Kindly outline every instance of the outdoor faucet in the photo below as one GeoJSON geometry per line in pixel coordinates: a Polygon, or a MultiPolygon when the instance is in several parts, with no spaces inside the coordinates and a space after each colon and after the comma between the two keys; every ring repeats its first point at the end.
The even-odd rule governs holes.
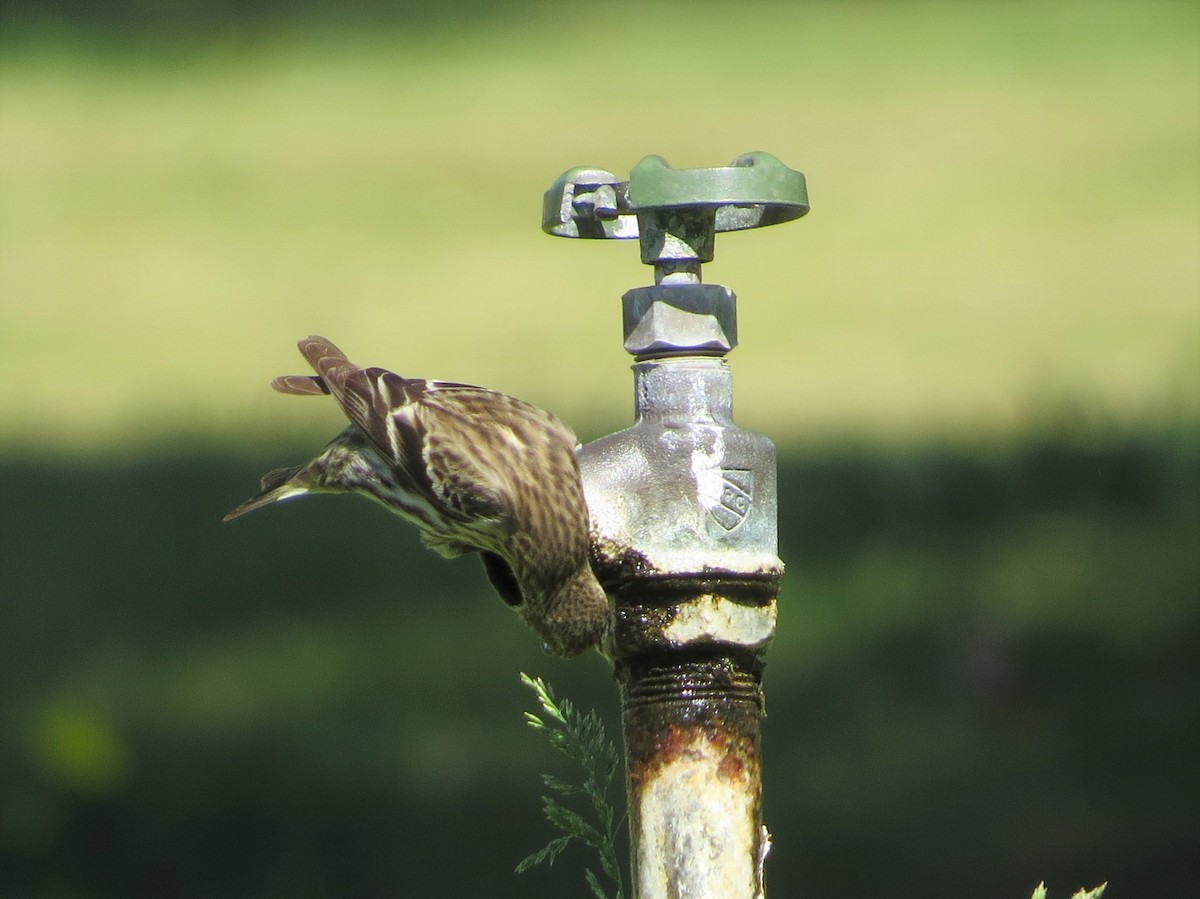
{"type": "Polygon", "coordinates": [[[607,171],[580,167],[564,173],[546,193],[542,228],[557,237],[639,239],[642,261],[654,267],[654,285],[630,289],[623,297],[624,347],[634,358],[635,424],[581,447],[579,458],[593,530],[592,565],[613,603],[614,625],[609,647],[621,693],[629,799],[632,866],[635,899],[677,896],[747,899],[764,897],[763,862],[770,843],[761,812],[760,720],[763,714],[762,657],[774,636],[782,565],[778,557],[775,447],[767,437],[737,427],[732,420],[732,378],[725,357],[737,344],[736,297],[730,288],[702,283],[701,265],[713,259],[715,233],[763,226],[799,218],[809,210],[804,176],[765,153],[750,153],[719,169],[674,169],[658,156],[647,156],[621,181],[607,171]]]}

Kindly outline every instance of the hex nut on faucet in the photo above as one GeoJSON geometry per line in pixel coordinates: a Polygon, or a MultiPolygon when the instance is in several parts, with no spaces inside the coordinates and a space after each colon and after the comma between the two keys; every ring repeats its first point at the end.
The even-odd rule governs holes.
{"type": "Polygon", "coordinates": [[[624,349],[640,360],[678,355],[723,355],[737,346],[736,297],[733,291],[723,285],[681,284],[640,287],[626,292],[623,297],[624,349]]]}

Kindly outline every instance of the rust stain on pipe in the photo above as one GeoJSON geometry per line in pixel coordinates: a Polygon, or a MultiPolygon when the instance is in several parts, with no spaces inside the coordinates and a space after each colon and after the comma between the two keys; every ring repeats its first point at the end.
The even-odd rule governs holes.
{"type": "Polygon", "coordinates": [[[664,899],[763,895],[761,865],[755,864],[765,851],[761,820],[760,716],[761,712],[760,664],[751,656],[739,657],[695,658],[681,665],[625,664],[619,668],[624,698],[631,818],[639,857],[636,861],[638,899],[664,899]]]}

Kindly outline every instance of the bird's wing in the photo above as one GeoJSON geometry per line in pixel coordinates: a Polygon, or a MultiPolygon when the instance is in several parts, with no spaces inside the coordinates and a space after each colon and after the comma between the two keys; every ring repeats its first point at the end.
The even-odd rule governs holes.
{"type": "MultiPolygon", "coordinates": [[[[325,338],[314,336],[300,342],[300,351],[319,374],[319,379],[348,417],[390,462],[404,486],[422,494],[452,520],[463,522],[489,522],[502,530],[511,530],[513,513],[486,465],[482,465],[475,444],[485,427],[488,398],[502,395],[469,385],[404,378],[381,367],[363,368],[351,363],[337,347],[325,338]],[[465,413],[453,402],[428,404],[434,393],[470,396],[465,413]]],[[[287,386],[310,392],[313,388],[286,379],[287,386]]]]}
{"type": "Polygon", "coordinates": [[[513,505],[522,496],[541,491],[540,480],[552,476],[564,451],[570,457],[576,437],[567,426],[545,411],[510,396],[482,388],[452,382],[426,381],[420,402],[413,407],[412,414],[425,434],[424,455],[435,492],[449,505],[475,518],[489,518],[503,524],[509,534],[515,527],[518,514],[513,505]]]}
{"type": "Polygon", "coordinates": [[[422,405],[393,415],[400,429],[420,434],[422,438],[422,458],[432,491],[442,504],[467,520],[490,523],[505,535],[515,529],[515,513],[509,500],[510,492],[506,489],[504,460],[488,458],[482,435],[486,433],[486,425],[427,405],[422,405]]]}

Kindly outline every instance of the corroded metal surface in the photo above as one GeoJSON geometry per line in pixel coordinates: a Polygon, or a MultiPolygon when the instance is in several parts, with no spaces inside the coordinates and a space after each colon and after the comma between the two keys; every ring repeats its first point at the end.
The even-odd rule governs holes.
{"type": "MultiPolygon", "coordinates": [[[[738,428],[732,419],[732,382],[724,359],[686,352],[695,335],[675,330],[662,335],[662,345],[634,365],[636,421],[632,427],[582,447],[579,456],[593,530],[593,567],[614,602],[614,627],[606,649],[615,660],[623,701],[635,899],[763,899],[763,863],[770,840],[762,823],[759,725],[762,709],[759,657],[774,637],[782,563],[777,559],[775,449],[767,438],[738,428]]],[[[733,304],[720,313],[733,317],[733,304]]]]}
{"type": "Polygon", "coordinates": [[[594,533],[609,546],[634,548],[644,563],[638,576],[667,575],[711,580],[746,577],[778,581],[783,569],[777,557],[775,449],[766,437],[738,428],[732,421],[732,379],[726,363],[720,358],[685,356],[650,360],[634,365],[637,422],[630,428],[589,443],[580,450],[579,459],[594,533]]]}
{"type": "Polygon", "coordinates": [[[722,168],[677,170],[655,155],[644,158],[624,181],[601,169],[571,169],[545,193],[542,228],[553,235],[582,238],[638,238],[642,261],[654,267],[654,285],[629,290],[623,297],[624,348],[634,357],[635,424],[582,447],[578,454],[591,521],[593,569],[613,602],[613,627],[605,643],[621,687],[626,745],[634,899],[763,899],[763,864],[771,842],[762,821],[760,726],[763,709],[760,659],[774,637],[782,564],[777,556],[776,459],[770,439],[737,427],[732,418],[732,379],[724,356],[737,345],[736,296],[726,286],[702,284],[701,265],[713,259],[715,233],[786,222],[809,211],[804,176],[765,153],[751,153],[722,168]]]}
{"type": "Polygon", "coordinates": [[[697,659],[677,666],[627,665],[619,669],[627,739],[631,837],[634,846],[635,894],[640,899],[673,899],[691,897],[760,897],[764,894],[760,859],[765,853],[761,820],[761,771],[759,724],[762,702],[757,665],[751,661],[740,664],[728,658],[697,659]]]}

